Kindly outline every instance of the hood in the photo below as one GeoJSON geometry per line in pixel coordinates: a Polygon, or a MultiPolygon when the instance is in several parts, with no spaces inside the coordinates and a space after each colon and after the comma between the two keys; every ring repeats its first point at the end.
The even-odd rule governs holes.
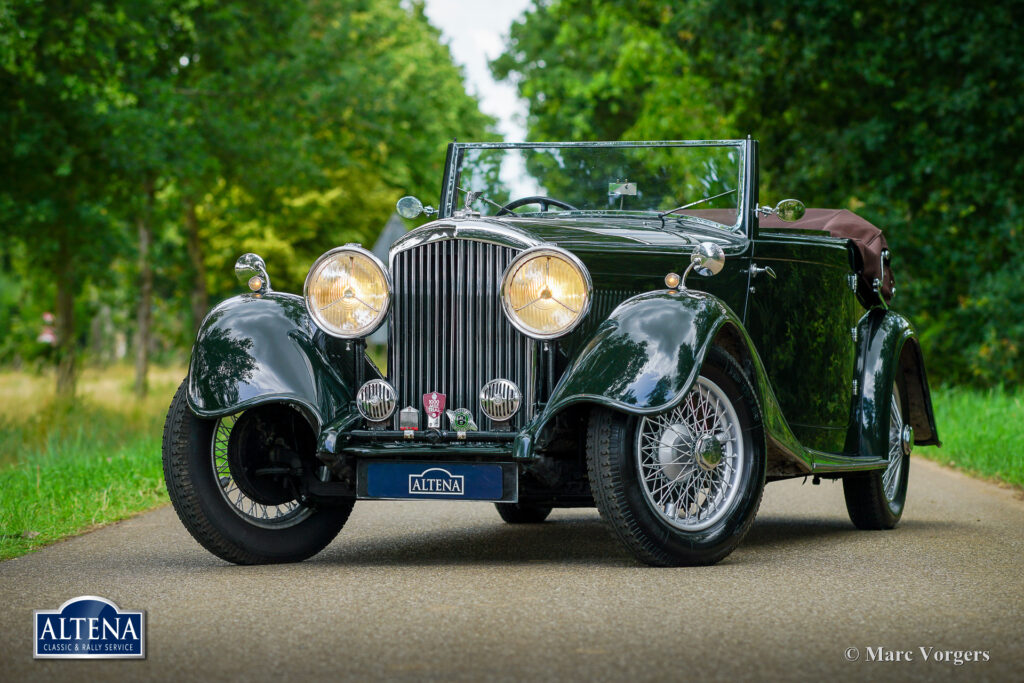
{"type": "Polygon", "coordinates": [[[714,241],[726,248],[744,242],[743,236],[693,222],[668,220],[662,228],[662,221],[655,217],[647,218],[614,216],[610,217],[547,218],[543,219],[525,217],[453,219],[449,218],[433,221],[413,230],[394,243],[391,254],[435,240],[459,238],[492,242],[519,249],[523,249],[542,244],[553,244],[574,252],[578,251],[679,252],[689,253],[700,241],[714,241]]]}

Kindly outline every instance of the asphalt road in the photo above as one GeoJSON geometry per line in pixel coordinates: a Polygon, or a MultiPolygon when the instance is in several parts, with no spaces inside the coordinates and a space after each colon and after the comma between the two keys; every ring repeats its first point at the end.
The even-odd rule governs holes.
{"type": "Polygon", "coordinates": [[[890,532],[857,532],[847,520],[840,484],[788,482],[768,485],[759,517],[744,544],[719,566],[694,569],[656,569],[639,565],[618,546],[593,510],[557,510],[545,525],[513,527],[503,524],[489,504],[360,502],[339,538],[319,556],[297,566],[237,567],[220,562],[192,541],[168,507],[0,564],[0,679],[194,679],[277,680],[350,679],[745,680],[753,677],[779,679],[1020,680],[1024,651],[1024,506],[1020,494],[914,459],[907,512],[899,528],[890,532]],[[56,661],[31,659],[32,609],[52,609],[82,593],[104,596],[124,608],[148,611],[147,660],[56,661]],[[920,649],[988,651],[988,661],[963,663],[923,661],[920,649]],[[870,648],[911,651],[913,662],[868,661],[870,648]],[[860,650],[857,662],[846,661],[848,647],[860,650]]]}

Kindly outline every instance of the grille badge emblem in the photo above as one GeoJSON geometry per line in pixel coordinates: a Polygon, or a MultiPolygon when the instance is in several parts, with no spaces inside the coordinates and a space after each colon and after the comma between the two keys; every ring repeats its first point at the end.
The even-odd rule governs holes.
{"type": "Polygon", "coordinates": [[[399,426],[401,431],[410,430],[415,431],[419,429],[419,414],[418,410],[411,406],[408,406],[401,410],[399,416],[399,426]]]}
{"type": "Polygon", "coordinates": [[[457,432],[475,431],[479,430],[473,419],[471,412],[465,408],[458,408],[460,409],[445,411],[451,422],[452,429],[457,432]]]}
{"type": "Polygon", "coordinates": [[[427,429],[440,429],[441,425],[441,415],[445,411],[446,395],[438,392],[431,392],[423,395],[423,403],[427,418],[427,429]]]}

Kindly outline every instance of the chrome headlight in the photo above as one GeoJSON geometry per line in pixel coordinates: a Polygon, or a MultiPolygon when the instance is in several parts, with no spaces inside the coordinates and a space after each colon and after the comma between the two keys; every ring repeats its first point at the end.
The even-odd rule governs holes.
{"type": "Polygon", "coordinates": [[[330,335],[343,338],[358,338],[367,336],[379,327],[387,315],[391,296],[390,278],[384,266],[372,253],[357,245],[346,245],[327,252],[314,263],[305,281],[304,292],[307,308],[315,323],[330,335]]]}
{"type": "Polygon", "coordinates": [[[592,286],[590,276],[583,264],[571,253],[558,248],[541,246],[528,249],[517,256],[506,269],[502,279],[501,298],[505,314],[514,327],[530,337],[538,339],[551,339],[565,335],[577,326],[590,309],[592,286]]]}

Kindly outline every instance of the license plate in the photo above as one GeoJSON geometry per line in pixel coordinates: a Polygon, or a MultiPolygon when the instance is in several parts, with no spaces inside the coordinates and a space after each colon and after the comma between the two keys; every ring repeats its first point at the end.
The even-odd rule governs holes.
{"type": "Polygon", "coordinates": [[[358,493],[360,498],[375,499],[402,499],[459,500],[515,502],[517,498],[517,479],[515,465],[506,463],[497,464],[491,463],[377,462],[359,462],[358,493]]]}

